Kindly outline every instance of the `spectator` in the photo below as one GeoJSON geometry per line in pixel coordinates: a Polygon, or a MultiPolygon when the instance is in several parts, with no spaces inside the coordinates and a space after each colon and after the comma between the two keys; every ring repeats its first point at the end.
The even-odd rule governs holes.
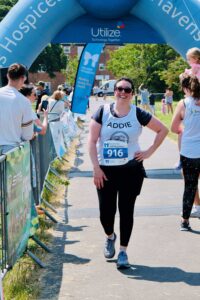
{"type": "Polygon", "coordinates": [[[167,87],[166,90],[165,95],[164,93],[165,98],[165,102],[167,106],[167,112],[169,115],[170,111],[173,115],[173,105],[172,107],[173,101],[173,92],[170,87],[167,87]]]}
{"type": "MultiPolygon", "coordinates": [[[[200,48],[195,47],[190,49],[189,49],[186,54],[187,59],[188,63],[189,64],[191,68],[189,69],[185,69],[185,73],[191,75],[193,74],[194,75],[200,80],[200,48]]],[[[181,73],[180,78],[182,75],[181,73]]]]}
{"type": "Polygon", "coordinates": [[[180,80],[181,86],[185,96],[178,104],[174,115],[172,121],[171,128],[172,132],[176,133],[180,136],[181,134],[180,153],[181,157],[180,158],[183,171],[184,181],[183,205],[181,225],[180,230],[185,231],[191,230],[189,222],[189,217],[190,219],[193,204],[196,197],[195,196],[198,190],[198,181],[200,170],[200,117],[199,119],[200,111],[200,83],[197,77],[193,75],[189,75],[186,73],[181,75],[180,80]]]}
{"type": "Polygon", "coordinates": [[[155,94],[151,93],[149,97],[149,102],[152,114],[155,115],[155,98],[156,98],[155,94]]]}
{"type": "Polygon", "coordinates": [[[43,95],[41,99],[41,102],[38,108],[37,113],[41,112],[45,110],[47,110],[49,103],[48,98],[49,100],[49,96],[47,95],[43,95]]]}
{"type": "Polygon", "coordinates": [[[0,114],[0,152],[5,153],[13,148],[17,147],[23,141],[30,140],[33,136],[33,131],[32,110],[31,105],[27,98],[25,97],[18,91],[22,86],[27,78],[27,72],[26,67],[18,63],[13,63],[8,69],[7,75],[8,79],[8,85],[4,87],[0,88],[0,107],[1,105],[0,114]]]}
{"type": "MultiPolygon", "coordinates": [[[[40,120],[37,116],[36,113],[32,110],[34,126],[34,133],[37,133],[42,135],[46,134],[46,132],[48,124],[48,110],[44,110],[44,117],[43,122],[42,124],[40,120]]],[[[33,85],[23,85],[21,89],[19,90],[23,95],[29,99],[30,103],[34,103],[36,99],[36,93],[35,89],[33,85]]]]}
{"type": "Polygon", "coordinates": [[[72,108],[71,107],[71,104],[69,100],[69,96],[71,92],[71,88],[67,87],[63,88],[63,94],[64,92],[63,100],[65,104],[65,108],[68,109],[72,108]]]}
{"type": "Polygon", "coordinates": [[[166,105],[165,98],[164,98],[162,99],[161,100],[161,110],[162,114],[164,114],[165,116],[166,112],[166,105]]]}
{"type": "Polygon", "coordinates": [[[41,104],[41,99],[43,95],[49,95],[48,89],[45,88],[45,82],[41,81],[40,80],[37,84],[36,82],[37,90],[37,97],[36,110],[37,112],[40,102],[41,104]]]}
{"type": "Polygon", "coordinates": [[[50,122],[55,121],[59,121],[60,119],[60,117],[63,112],[65,108],[64,101],[63,102],[64,93],[62,91],[56,90],[53,94],[49,99],[49,120],[50,122]]]}
{"type": "Polygon", "coordinates": [[[146,110],[149,109],[151,112],[151,110],[149,106],[149,93],[147,87],[143,84],[141,84],[138,89],[140,93],[141,97],[141,102],[142,108],[146,110]]]}

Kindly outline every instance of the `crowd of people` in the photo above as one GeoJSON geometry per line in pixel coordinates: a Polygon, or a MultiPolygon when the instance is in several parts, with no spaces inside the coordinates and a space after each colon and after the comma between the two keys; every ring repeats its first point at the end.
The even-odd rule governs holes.
{"type": "Polygon", "coordinates": [[[58,90],[54,91],[51,96],[49,90],[45,85],[45,82],[41,81],[35,84],[27,83],[28,73],[26,67],[18,63],[14,63],[9,67],[7,72],[8,84],[0,89],[0,101],[1,105],[0,116],[0,127],[1,131],[0,138],[0,153],[3,154],[12,149],[19,146],[21,142],[31,140],[38,134],[44,135],[46,133],[48,122],[56,121],[59,120],[62,114],[65,110],[70,108],[69,96],[72,90],[62,85],[58,86],[58,90]],[[42,114],[43,122],[40,121],[40,115],[42,114]],[[33,107],[36,101],[35,112],[33,107]]]}
{"type": "Polygon", "coordinates": [[[173,89],[172,91],[171,87],[166,87],[165,92],[163,93],[159,93],[149,92],[149,91],[146,85],[142,84],[141,84],[138,89],[139,95],[138,93],[139,98],[140,96],[139,103],[143,109],[150,111],[153,115],[156,115],[155,103],[157,94],[158,96],[162,95],[163,97],[161,100],[161,112],[164,114],[173,114],[173,89]]]}
{"type": "MultiPolygon", "coordinates": [[[[155,117],[155,93],[149,92],[146,85],[141,84],[139,90],[141,101],[141,107],[132,103],[134,92],[134,84],[130,78],[122,77],[115,82],[114,89],[114,102],[110,104],[106,102],[93,114],[90,124],[89,137],[89,152],[93,168],[93,175],[99,201],[100,221],[106,235],[106,240],[104,250],[104,255],[107,260],[115,256],[115,244],[117,237],[114,227],[115,217],[118,202],[120,221],[120,247],[117,260],[117,268],[129,268],[127,249],[131,235],[134,221],[134,208],[137,196],[140,194],[143,182],[146,175],[143,165],[143,161],[151,156],[161,144],[169,132],[166,126],[155,117]],[[148,149],[141,150],[139,140],[144,125],[155,132],[155,137],[148,149]]],[[[51,96],[43,81],[39,81],[36,85],[25,83],[27,78],[27,70],[22,64],[14,63],[8,69],[8,82],[7,86],[0,88],[0,101],[1,105],[0,116],[0,153],[4,154],[11,149],[18,146],[21,142],[33,139],[36,134],[45,134],[49,122],[54,122],[60,119],[64,111],[70,109],[70,95],[74,92],[60,84],[51,96]],[[35,112],[32,108],[32,104],[37,100],[35,112]],[[43,113],[43,121],[39,119],[43,113]]],[[[191,216],[200,218],[200,203],[198,189],[198,181],[200,170],[200,58],[200,48],[191,48],[187,53],[187,59],[191,68],[184,71],[180,76],[180,85],[184,94],[184,99],[181,99],[173,113],[173,92],[171,88],[167,87],[162,100],[162,106],[163,113],[173,114],[171,126],[171,131],[178,135],[181,166],[185,185],[182,202],[182,215],[180,231],[191,231],[189,220],[191,216]]]]}

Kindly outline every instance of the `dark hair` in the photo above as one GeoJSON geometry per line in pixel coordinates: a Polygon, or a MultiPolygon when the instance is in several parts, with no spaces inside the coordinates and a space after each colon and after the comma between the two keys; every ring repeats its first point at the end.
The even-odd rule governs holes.
{"type": "Polygon", "coordinates": [[[119,82],[124,80],[125,81],[129,82],[131,85],[131,87],[134,93],[134,86],[133,82],[130,78],[126,77],[122,77],[116,81],[114,85],[114,89],[115,91],[116,87],[119,82]]]}
{"type": "Polygon", "coordinates": [[[19,91],[21,93],[26,97],[31,95],[34,88],[34,86],[32,85],[23,85],[19,91]]]}
{"type": "Polygon", "coordinates": [[[182,74],[180,81],[182,89],[183,90],[185,88],[189,90],[191,94],[192,97],[196,99],[200,99],[200,82],[198,78],[194,75],[190,74],[192,75],[187,74],[183,73],[185,74],[182,74]]]}
{"type": "Polygon", "coordinates": [[[64,91],[66,95],[69,95],[71,93],[72,89],[68,87],[64,87],[66,88],[63,88],[63,93],[64,91]]]}
{"type": "Polygon", "coordinates": [[[10,79],[13,80],[17,80],[21,78],[19,77],[26,76],[28,75],[28,72],[25,66],[21,64],[17,63],[13,63],[15,64],[10,65],[8,69],[8,73],[7,73],[10,79]]]}

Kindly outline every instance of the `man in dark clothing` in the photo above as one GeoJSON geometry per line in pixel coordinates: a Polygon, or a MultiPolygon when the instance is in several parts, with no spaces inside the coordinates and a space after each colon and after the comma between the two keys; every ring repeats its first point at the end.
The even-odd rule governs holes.
{"type": "Polygon", "coordinates": [[[38,108],[40,103],[41,103],[41,99],[43,95],[49,95],[48,91],[45,87],[45,82],[41,81],[40,81],[36,84],[37,88],[37,97],[36,110],[36,112],[38,108]]]}
{"type": "Polygon", "coordinates": [[[155,115],[155,98],[156,98],[155,94],[151,93],[150,92],[149,101],[149,102],[152,114],[155,115]]]}

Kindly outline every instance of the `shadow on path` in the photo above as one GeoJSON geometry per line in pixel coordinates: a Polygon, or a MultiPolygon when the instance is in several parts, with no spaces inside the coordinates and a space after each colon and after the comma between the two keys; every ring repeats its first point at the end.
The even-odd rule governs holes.
{"type": "Polygon", "coordinates": [[[67,240],[67,232],[75,232],[82,231],[86,226],[81,226],[75,227],[65,224],[58,224],[57,229],[56,227],[57,236],[54,240],[53,253],[49,255],[48,261],[46,263],[47,267],[44,271],[44,275],[42,277],[42,286],[41,293],[39,298],[40,300],[45,299],[58,299],[58,297],[60,290],[63,278],[63,265],[67,263],[77,265],[82,264],[86,264],[90,262],[90,259],[81,257],[71,254],[65,253],[66,249],[66,245],[74,244],[80,242],[79,240],[67,240]]]}
{"type": "Polygon", "coordinates": [[[128,269],[119,270],[122,274],[126,275],[128,278],[138,280],[143,280],[157,282],[183,282],[189,285],[194,286],[200,286],[200,273],[185,272],[184,270],[174,267],[152,267],[141,265],[130,265],[132,266],[128,269]]]}

